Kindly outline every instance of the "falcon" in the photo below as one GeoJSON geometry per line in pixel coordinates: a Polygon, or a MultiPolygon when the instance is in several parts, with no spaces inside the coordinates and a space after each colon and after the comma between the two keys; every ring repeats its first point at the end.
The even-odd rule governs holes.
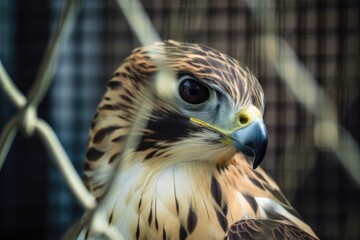
{"type": "MultiPolygon", "coordinates": [[[[264,105],[264,93],[258,81],[248,68],[233,58],[214,49],[198,44],[184,43],[171,40],[135,49],[124,61],[107,84],[107,90],[98,107],[91,126],[84,168],[84,182],[89,190],[101,202],[110,183],[114,179],[116,188],[111,188],[111,196],[103,207],[108,224],[118,229],[126,239],[318,239],[310,227],[306,224],[284,196],[277,185],[259,166],[265,155],[268,139],[266,127],[263,121],[264,105]],[[170,69],[174,77],[159,82],[157,87],[152,84],[160,69],[170,69]],[[131,134],[138,135],[139,144],[122,157],[126,141],[131,134]],[[136,118],[146,120],[144,126],[132,130],[136,118]],[[149,111],[138,112],[140,102],[142,107],[153,106],[149,111]],[[149,96],[145,94],[149,91],[153,93],[149,96]]],[[[90,227],[84,227],[77,238],[94,238],[90,227]]]]}

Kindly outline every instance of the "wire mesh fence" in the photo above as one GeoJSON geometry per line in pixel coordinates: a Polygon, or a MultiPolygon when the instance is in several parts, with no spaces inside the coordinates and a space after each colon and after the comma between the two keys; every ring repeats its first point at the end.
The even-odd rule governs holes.
{"type": "MultiPolygon", "coordinates": [[[[119,63],[136,46],[150,43],[158,39],[173,39],[206,44],[232,55],[250,67],[256,74],[264,89],[267,100],[267,112],[265,118],[270,134],[269,147],[264,167],[274,177],[298,210],[320,236],[327,239],[359,239],[360,211],[357,203],[359,199],[360,163],[357,143],[359,136],[357,107],[360,71],[358,67],[360,52],[359,2],[355,1],[289,1],[279,0],[274,2],[250,1],[145,1],[140,5],[134,5],[135,1],[68,1],[65,8],[62,1],[53,0],[42,10],[52,12],[49,23],[60,17],[59,25],[52,24],[55,33],[51,39],[35,79],[35,84],[26,98],[17,91],[5,69],[0,65],[1,87],[10,99],[2,102],[2,127],[0,160],[4,160],[16,133],[20,128],[28,135],[35,133],[59,167],[60,171],[52,166],[45,166],[45,199],[46,208],[40,218],[49,220],[41,236],[45,238],[58,238],[73,221],[80,216],[82,211],[64,183],[64,178],[85,210],[94,208],[96,203],[83,186],[76,171],[80,172],[84,155],[87,129],[83,123],[90,124],[92,112],[102,93],[101,87],[119,63]],[[56,67],[58,68],[48,101],[49,119],[68,153],[70,160],[50,127],[35,113],[49,87],[56,67]],[[8,119],[14,112],[6,106],[12,103],[19,109],[14,118],[8,119]],[[62,16],[58,14],[60,8],[64,10],[62,16]]],[[[13,212],[4,210],[6,206],[19,207],[21,202],[9,204],[13,198],[31,196],[31,191],[25,195],[12,194],[8,187],[16,178],[3,175],[1,179],[1,192],[4,196],[1,205],[1,232],[8,237],[15,232],[11,228],[31,226],[31,222],[20,224],[13,212]],[[6,218],[14,219],[5,224],[6,218]]],[[[8,57],[15,54],[1,52],[13,72],[23,70],[8,57]]],[[[3,1],[2,11],[18,8],[9,1],[3,1]]],[[[11,152],[1,172],[12,171],[6,165],[15,158],[11,152]]],[[[28,181],[25,177],[15,174],[17,181],[28,181]]],[[[12,33],[2,29],[4,37],[12,33]]],[[[24,166],[19,162],[13,169],[24,166]]],[[[13,26],[4,20],[4,26],[13,26]]],[[[28,156],[17,154],[21,159],[28,156]]],[[[24,216],[16,211],[16,216],[24,216]]]]}

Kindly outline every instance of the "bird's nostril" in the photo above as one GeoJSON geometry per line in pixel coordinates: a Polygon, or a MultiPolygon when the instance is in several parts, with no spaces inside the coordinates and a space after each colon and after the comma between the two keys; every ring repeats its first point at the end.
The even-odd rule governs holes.
{"type": "Polygon", "coordinates": [[[240,120],[240,124],[247,124],[249,120],[248,116],[244,115],[240,115],[239,122],[240,120]]]}

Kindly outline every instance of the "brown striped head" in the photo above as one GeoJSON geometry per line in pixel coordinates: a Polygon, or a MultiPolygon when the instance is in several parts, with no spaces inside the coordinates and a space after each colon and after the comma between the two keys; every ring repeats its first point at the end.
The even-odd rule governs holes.
{"type": "Polygon", "coordinates": [[[161,166],[175,163],[191,161],[208,161],[215,164],[224,163],[234,155],[237,150],[231,142],[235,141],[231,133],[250,124],[254,117],[262,117],[264,106],[263,90],[250,70],[233,58],[214,49],[199,44],[183,43],[170,40],[145,47],[137,48],[133,52],[116,71],[113,77],[108,83],[108,89],[99,107],[93,123],[89,141],[87,160],[88,165],[86,171],[89,171],[102,161],[112,162],[121,152],[125,140],[139,108],[138,103],[142,100],[147,89],[152,89],[153,93],[149,100],[153,106],[150,113],[140,117],[148,120],[146,127],[136,130],[136,134],[141,134],[141,141],[134,153],[135,158],[145,162],[158,162],[161,166]],[[172,77],[156,82],[163,86],[152,87],[151,82],[161,69],[170,70],[172,77]]]}
{"type": "Polygon", "coordinates": [[[215,91],[218,91],[231,101],[237,108],[242,108],[244,105],[253,104],[263,112],[263,92],[256,78],[248,68],[235,59],[212,48],[199,44],[185,43],[169,40],[169,41],[157,43],[151,46],[136,48],[133,53],[125,60],[131,64],[125,70],[132,75],[137,75],[138,80],[147,81],[157,73],[159,69],[157,62],[161,61],[167,67],[174,72],[178,79],[185,75],[190,75],[198,81],[215,91]]]}

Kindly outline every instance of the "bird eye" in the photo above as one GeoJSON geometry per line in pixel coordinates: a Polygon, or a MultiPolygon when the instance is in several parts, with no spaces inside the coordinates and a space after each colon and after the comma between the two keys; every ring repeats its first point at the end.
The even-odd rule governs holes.
{"type": "Polygon", "coordinates": [[[200,104],[204,102],[209,99],[210,94],[208,88],[191,77],[189,76],[183,76],[184,80],[182,80],[179,86],[179,93],[182,99],[188,103],[193,104],[200,104]]]}

